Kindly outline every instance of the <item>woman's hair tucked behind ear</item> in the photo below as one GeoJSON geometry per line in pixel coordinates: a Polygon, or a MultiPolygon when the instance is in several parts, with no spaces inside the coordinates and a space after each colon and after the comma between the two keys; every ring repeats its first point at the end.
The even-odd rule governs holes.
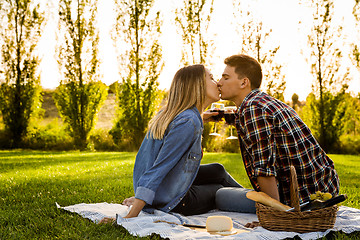
{"type": "Polygon", "coordinates": [[[180,113],[194,106],[198,108],[198,109],[202,109],[204,104],[206,91],[205,86],[205,68],[202,64],[197,64],[184,67],[177,71],[173,79],[169,92],[166,105],[162,108],[159,112],[149,123],[149,132],[154,139],[162,139],[168,126],[173,119],[180,113]]]}

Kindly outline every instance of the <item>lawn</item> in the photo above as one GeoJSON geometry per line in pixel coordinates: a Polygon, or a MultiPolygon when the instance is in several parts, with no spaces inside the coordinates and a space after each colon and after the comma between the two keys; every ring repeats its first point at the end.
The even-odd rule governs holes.
{"type": "MultiPolygon", "coordinates": [[[[133,195],[132,184],[132,170],[135,157],[135,153],[121,152],[52,152],[22,151],[0,151],[0,239],[138,239],[130,235],[122,228],[109,225],[97,225],[75,214],[56,209],[55,201],[64,206],[80,203],[96,203],[100,202],[119,203],[125,198],[133,195]]],[[[336,155],[329,155],[334,161],[341,180],[341,193],[346,193],[349,197],[343,205],[360,208],[359,198],[360,156],[336,155]]],[[[203,163],[218,162],[222,163],[229,172],[242,184],[246,187],[250,186],[239,154],[217,153],[205,153],[203,163]]],[[[359,234],[348,237],[343,234],[337,234],[335,239],[359,239],[359,234]]],[[[145,239],[161,239],[157,236],[152,236],[145,239]]]]}

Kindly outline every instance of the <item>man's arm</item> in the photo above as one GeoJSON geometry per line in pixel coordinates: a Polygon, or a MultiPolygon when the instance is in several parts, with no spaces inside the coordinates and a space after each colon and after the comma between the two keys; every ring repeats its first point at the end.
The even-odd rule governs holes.
{"type": "Polygon", "coordinates": [[[277,184],[276,179],[274,176],[266,177],[258,176],[257,179],[258,185],[260,186],[260,190],[276,200],[280,201],[280,199],[277,184]]]}

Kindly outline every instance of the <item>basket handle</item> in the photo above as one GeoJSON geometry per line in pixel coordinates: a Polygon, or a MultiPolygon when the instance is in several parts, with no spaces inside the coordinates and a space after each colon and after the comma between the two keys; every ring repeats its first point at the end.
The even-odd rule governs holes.
{"type": "Polygon", "coordinates": [[[290,191],[291,203],[291,207],[293,207],[295,212],[300,212],[299,194],[298,191],[298,184],[296,171],[294,166],[291,166],[290,169],[290,191]]]}

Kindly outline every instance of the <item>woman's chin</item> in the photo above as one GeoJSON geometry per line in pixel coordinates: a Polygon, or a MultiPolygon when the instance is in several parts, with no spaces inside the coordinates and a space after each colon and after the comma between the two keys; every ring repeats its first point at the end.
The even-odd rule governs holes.
{"type": "Polygon", "coordinates": [[[213,101],[214,102],[216,102],[220,100],[220,95],[216,97],[215,97],[213,101]]]}

